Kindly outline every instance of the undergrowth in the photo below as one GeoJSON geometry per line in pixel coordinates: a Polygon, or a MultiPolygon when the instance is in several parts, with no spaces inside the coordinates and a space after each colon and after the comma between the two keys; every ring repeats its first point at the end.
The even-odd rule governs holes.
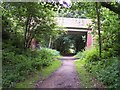
{"type": "Polygon", "coordinates": [[[107,53],[102,53],[102,55],[101,60],[98,55],[98,50],[95,48],[91,48],[93,49],[88,49],[82,52],[80,52],[75,56],[80,58],[80,60],[84,60],[85,63],[84,66],[88,72],[89,72],[94,75],[97,79],[104,83],[104,85],[105,85],[109,88],[119,88],[120,86],[120,65],[119,67],[120,62],[120,58],[119,56],[117,57],[111,56],[111,58],[108,54],[109,57],[105,56],[105,57],[103,56],[107,53]]]}
{"type": "Polygon", "coordinates": [[[42,68],[50,66],[54,62],[55,56],[58,56],[59,54],[59,52],[58,51],[46,48],[39,49],[34,51],[28,50],[24,52],[14,47],[15,50],[5,49],[3,49],[3,53],[2,64],[3,65],[2,68],[3,69],[2,72],[2,87],[15,87],[16,84],[22,81],[26,80],[27,77],[31,75],[40,70],[42,70],[42,68]],[[15,51],[16,50],[18,51],[15,51]]]}
{"type": "Polygon", "coordinates": [[[61,63],[59,60],[54,60],[52,63],[52,64],[47,67],[45,67],[40,70],[39,70],[36,72],[31,76],[28,76],[30,77],[26,79],[26,80],[16,84],[15,88],[34,88],[38,81],[42,81],[48,77],[59,67],[60,67],[61,63]]]}

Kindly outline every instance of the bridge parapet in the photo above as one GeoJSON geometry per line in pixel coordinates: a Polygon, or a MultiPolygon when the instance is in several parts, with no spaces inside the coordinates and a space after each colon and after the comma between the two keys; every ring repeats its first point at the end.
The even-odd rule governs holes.
{"type": "Polygon", "coordinates": [[[55,20],[58,26],[68,28],[72,29],[70,28],[74,29],[78,28],[76,29],[81,29],[79,28],[85,29],[89,28],[88,25],[92,24],[92,19],[86,19],[76,18],[72,18],[60,17],[56,17],[55,20]]]}

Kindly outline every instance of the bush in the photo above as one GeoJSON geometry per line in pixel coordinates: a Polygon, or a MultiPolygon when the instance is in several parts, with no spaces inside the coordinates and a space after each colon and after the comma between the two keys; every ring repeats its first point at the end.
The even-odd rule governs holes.
{"type": "Polygon", "coordinates": [[[83,56],[83,53],[82,52],[78,52],[76,56],[77,58],[81,58],[82,60],[83,56]]]}
{"type": "Polygon", "coordinates": [[[92,62],[98,61],[99,59],[98,52],[96,48],[91,48],[93,49],[86,49],[85,51],[77,53],[77,57],[82,58],[80,59],[85,59],[85,60],[87,63],[92,62]]]}
{"type": "Polygon", "coordinates": [[[17,81],[18,82],[24,80],[25,77],[33,72],[35,72],[35,69],[31,67],[33,66],[30,64],[32,64],[31,60],[29,60],[26,56],[22,55],[15,55],[15,54],[11,52],[9,53],[5,53],[4,51],[3,58],[3,76],[2,74],[3,78],[2,76],[3,80],[3,87],[13,87],[17,81]]]}
{"type": "Polygon", "coordinates": [[[37,50],[37,52],[38,58],[37,56],[36,61],[37,63],[35,64],[41,63],[41,64],[43,67],[46,66],[50,65],[53,60],[54,57],[59,55],[59,52],[58,51],[46,48],[41,48],[43,49],[37,50]]]}
{"type": "MultiPolygon", "coordinates": [[[[118,58],[109,58],[111,59],[107,59],[106,62],[107,63],[104,63],[98,66],[98,67],[102,67],[98,69],[95,70],[97,71],[93,73],[97,73],[98,71],[98,79],[102,81],[103,83],[111,88],[118,88],[119,83],[118,85],[118,80],[120,80],[120,75],[119,74],[120,72],[118,68],[118,62],[120,65],[118,58]]],[[[101,62],[103,62],[102,60],[101,62]]]]}
{"type": "Polygon", "coordinates": [[[83,53],[79,53],[77,54],[82,56],[80,56],[81,58],[81,59],[85,61],[85,65],[84,66],[86,69],[87,70],[91,73],[96,77],[107,86],[111,88],[119,88],[120,86],[120,64],[119,66],[120,62],[119,57],[110,57],[110,53],[108,52],[109,53],[105,53],[105,50],[102,54],[102,58],[100,60],[99,58],[97,53],[98,53],[96,49],[90,49],[92,50],[88,50],[81,52],[83,53]]]}
{"type": "Polygon", "coordinates": [[[51,65],[53,60],[54,60],[54,56],[60,55],[59,54],[59,52],[51,49],[43,48],[41,49],[36,51],[32,51],[28,50],[26,52],[22,52],[21,55],[19,52],[19,54],[7,49],[4,49],[3,52],[3,76],[2,74],[3,82],[3,87],[14,87],[16,83],[21,81],[25,80],[25,78],[33,73],[34,73],[38,70],[42,69],[43,67],[51,65]]]}

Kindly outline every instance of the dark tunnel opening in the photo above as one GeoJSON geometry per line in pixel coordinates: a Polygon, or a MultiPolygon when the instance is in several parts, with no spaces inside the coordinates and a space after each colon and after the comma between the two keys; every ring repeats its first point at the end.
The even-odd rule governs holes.
{"type": "Polygon", "coordinates": [[[61,52],[59,53],[64,56],[72,56],[76,54],[80,51],[84,50],[86,45],[87,39],[87,32],[81,32],[83,33],[78,32],[80,33],[76,32],[78,33],[73,32],[69,32],[66,34],[62,35],[58,38],[56,39],[53,45],[53,48],[61,52]]]}

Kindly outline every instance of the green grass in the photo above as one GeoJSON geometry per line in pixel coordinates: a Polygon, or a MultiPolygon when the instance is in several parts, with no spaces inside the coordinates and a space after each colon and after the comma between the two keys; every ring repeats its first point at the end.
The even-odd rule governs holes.
{"type": "Polygon", "coordinates": [[[85,60],[77,60],[76,62],[75,60],[76,69],[80,79],[82,89],[83,88],[92,88],[93,85],[92,84],[91,80],[90,73],[88,73],[84,67],[85,62],[83,61],[85,60]]]}
{"type": "Polygon", "coordinates": [[[59,60],[54,60],[52,64],[52,65],[49,66],[42,69],[41,71],[37,72],[34,74],[28,79],[23,82],[18,83],[16,86],[16,88],[34,88],[35,83],[40,80],[43,80],[50,76],[56,69],[60,67],[61,63],[59,60]]]}

